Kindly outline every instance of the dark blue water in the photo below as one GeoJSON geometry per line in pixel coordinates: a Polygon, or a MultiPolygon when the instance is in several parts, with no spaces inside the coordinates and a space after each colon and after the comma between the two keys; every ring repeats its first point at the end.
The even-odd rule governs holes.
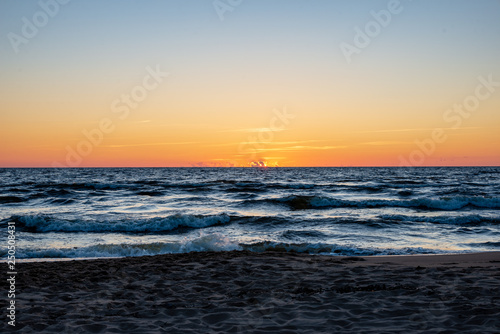
{"type": "MultiPolygon", "coordinates": [[[[21,258],[42,258],[131,256],[211,250],[217,251],[239,249],[262,251],[268,249],[339,255],[425,254],[500,250],[500,168],[487,167],[481,168],[462,168],[158,168],[4,169],[0,169],[0,226],[5,231],[8,222],[15,221],[17,236],[17,256],[21,258]]],[[[5,256],[5,248],[0,255],[5,256]]]]}

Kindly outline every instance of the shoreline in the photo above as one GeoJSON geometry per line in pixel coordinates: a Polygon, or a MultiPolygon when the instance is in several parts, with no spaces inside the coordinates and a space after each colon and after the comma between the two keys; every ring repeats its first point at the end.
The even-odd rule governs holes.
{"type": "MultiPolygon", "coordinates": [[[[266,333],[392,332],[411,331],[437,332],[441,331],[494,333],[500,328],[500,252],[437,255],[373,256],[368,257],[311,255],[299,253],[230,251],[226,252],[201,252],[79,261],[64,261],[19,263],[16,299],[17,311],[16,330],[22,328],[23,332],[69,332],[78,333],[147,332],[266,333]]],[[[0,329],[8,329],[5,320],[0,329]]]]}
{"type": "MultiPolygon", "coordinates": [[[[100,260],[105,260],[135,258],[145,258],[168,255],[178,255],[196,253],[218,253],[241,252],[247,252],[244,250],[232,250],[230,251],[202,251],[200,252],[194,251],[186,253],[173,253],[149,255],[133,256],[98,257],[88,257],[66,258],[28,258],[16,259],[16,263],[30,263],[53,262],[89,261],[100,260]]],[[[282,252],[286,254],[302,254],[307,256],[328,257],[336,258],[357,257],[368,259],[369,258],[388,258],[407,257],[411,258],[415,257],[424,256],[422,257],[449,256],[455,255],[457,256],[473,254],[481,254],[500,253],[500,251],[481,251],[475,252],[469,251],[445,253],[421,254],[406,254],[384,255],[347,255],[325,254],[318,254],[302,253],[292,251],[288,252],[282,252]]],[[[260,252],[248,251],[248,252],[257,254],[262,253],[273,253],[276,251],[268,251],[260,252]]],[[[7,263],[8,260],[0,259],[0,263],[7,263]]],[[[281,253],[280,251],[275,253],[281,253]]]]}

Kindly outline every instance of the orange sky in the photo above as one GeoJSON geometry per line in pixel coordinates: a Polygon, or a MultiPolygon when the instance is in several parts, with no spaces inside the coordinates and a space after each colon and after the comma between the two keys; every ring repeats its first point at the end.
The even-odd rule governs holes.
{"type": "MultiPolygon", "coordinates": [[[[271,166],[427,166],[500,165],[500,39],[500,3],[486,0],[476,3],[457,1],[452,12],[442,4],[424,6],[418,2],[403,11],[348,63],[339,46],[343,42],[354,43],[356,25],[362,27],[371,20],[370,11],[386,9],[387,0],[364,3],[318,1],[309,6],[265,4],[257,2],[236,8],[223,22],[211,6],[180,3],[155,5],[139,9],[135,3],[120,5],[107,4],[110,14],[93,15],[96,9],[88,3],[70,3],[15,53],[7,37],[0,43],[0,94],[1,100],[0,167],[195,166],[249,166],[260,160],[271,166]],[[432,133],[440,129],[443,133],[437,137],[432,133]]],[[[22,34],[22,16],[30,17],[41,9],[34,0],[20,6],[8,1],[0,4],[0,32],[22,34]]]]}

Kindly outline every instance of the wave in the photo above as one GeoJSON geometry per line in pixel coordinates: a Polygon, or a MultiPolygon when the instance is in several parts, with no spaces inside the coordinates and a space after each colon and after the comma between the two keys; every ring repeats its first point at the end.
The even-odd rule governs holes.
{"type": "Polygon", "coordinates": [[[135,194],[142,196],[151,196],[149,197],[161,196],[165,195],[165,193],[161,191],[153,190],[141,190],[143,191],[139,191],[135,194]]]}
{"type": "Polygon", "coordinates": [[[415,193],[413,191],[409,190],[402,190],[398,192],[398,195],[405,197],[411,196],[415,193]]]}
{"type": "Polygon", "coordinates": [[[78,220],[61,219],[52,216],[42,215],[13,216],[9,219],[4,221],[3,225],[10,221],[16,222],[16,227],[22,231],[36,233],[59,232],[116,232],[151,233],[168,232],[182,227],[189,228],[206,228],[206,227],[226,224],[230,222],[230,217],[225,214],[201,216],[203,215],[185,215],[177,214],[171,216],[146,219],[112,221],[78,220]]]}
{"type": "Polygon", "coordinates": [[[500,224],[500,216],[494,217],[483,215],[473,214],[469,215],[453,216],[431,216],[405,215],[394,214],[390,215],[380,215],[377,217],[383,221],[388,222],[425,222],[439,224],[462,225],[469,225],[476,226],[486,224],[491,224],[493,225],[500,224]]]}
{"type": "Polygon", "coordinates": [[[299,239],[306,240],[312,238],[319,239],[328,237],[326,234],[319,231],[313,230],[287,230],[283,232],[282,231],[281,236],[286,239],[295,240],[299,239]]]}
{"type": "Polygon", "coordinates": [[[253,204],[265,202],[276,204],[283,204],[288,206],[294,210],[353,207],[360,208],[371,208],[398,207],[422,209],[443,210],[454,211],[470,206],[481,208],[500,208],[500,198],[496,197],[468,196],[443,197],[439,198],[426,198],[404,199],[400,200],[394,199],[373,199],[355,200],[343,199],[321,196],[314,196],[295,195],[279,198],[251,200],[244,201],[245,204],[253,204]]]}
{"type": "MultiPolygon", "coordinates": [[[[211,251],[223,251],[240,250],[241,248],[238,244],[232,243],[228,238],[216,233],[208,235],[204,235],[182,242],[162,242],[134,244],[98,244],[86,247],[72,248],[46,249],[24,249],[20,248],[15,256],[20,259],[35,258],[89,258],[112,257],[124,257],[147,256],[165,254],[211,251]]],[[[6,250],[0,250],[0,254],[2,257],[6,255],[6,250]]]]}
{"type": "Polygon", "coordinates": [[[130,189],[137,188],[137,186],[132,184],[114,183],[108,183],[86,182],[84,183],[39,183],[35,185],[35,188],[40,188],[44,189],[48,187],[70,190],[113,190],[130,189]]]}
{"type": "Polygon", "coordinates": [[[500,248],[500,242],[489,241],[487,242],[473,242],[466,245],[473,247],[492,248],[500,248]]]}
{"type": "Polygon", "coordinates": [[[303,236],[316,237],[323,237],[327,235],[319,231],[311,230],[316,226],[325,226],[342,224],[343,225],[361,225],[376,228],[382,228],[400,223],[405,223],[402,221],[392,220],[359,218],[347,217],[312,217],[306,218],[302,217],[298,218],[278,216],[244,216],[240,217],[236,216],[232,216],[232,221],[236,222],[241,225],[257,226],[260,228],[272,229],[279,228],[279,229],[292,227],[293,226],[304,226],[310,230],[301,231],[297,230],[285,230],[283,236],[287,237],[289,233],[303,234],[303,236]]]}
{"type": "Polygon", "coordinates": [[[395,184],[412,185],[417,185],[426,184],[426,182],[424,181],[419,181],[407,179],[402,179],[404,180],[399,179],[401,180],[395,180],[391,181],[391,184],[395,184]]]}
{"type": "Polygon", "coordinates": [[[444,224],[467,226],[500,225],[500,216],[492,214],[467,214],[463,213],[456,215],[382,214],[370,218],[338,217],[319,217],[299,218],[276,216],[256,216],[228,215],[224,213],[216,215],[200,215],[178,214],[160,217],[137,219],[125,218],[118,220],[69,219],[50,215],[29,215],[13,216],[0,222],[0,228],[6,226],[8,222],[15,221],[17,230],[32,233],[48,233],[52,232],[67,233],[135,233],[144,234],[167,233],[173,231],[185,229],[201,229],[216,226],[221,226],[232,223],[252,229],[256,228],[272,230],[286,228],[282,236],[288,238],[320,238],[326,236],[321,232],[313,230],[313,226],[348,225],[362,225],[372,228],[381,229],[401,224],[416,224],[421,223],[444,224]],[[288,229],[292,226],[305,227],[309,230],[298,230],[288,229]]]}
{"type": "Polygon", "coordinates": [[[58,205],[66,205],[75,203],[76,202],[72,199],[57,198],[49,200],[50,205],[51,204],[58,205]]]}
{"type": "Polygon", "coordinates": [[[21,198],[17,196],[0,196],[0,202],[1,204],[16,203],[20,203],[26,201],[21,198]]]}
{"type": "MultiPolygon", "coordinates": [[[[220,234],[216,233],[199,236],[189,240],[169,242],[163,242],[132,244],[98,244],[86,247],[50,249],[19,249],[17,257],[21,259],[36,258],[87,258],[120,257],[153,256],[152,255],[213,251],[212,252],[243,250],[259,253],[267,251],[300,253],[337,256],[358,256],[391,255],[436,254],[450,253],[449,252],[437,249],[429,249],[418,247],[409,247],[398,249],[365,248],[347,245],[341,245],[321,243],[288,243],[268,241],[245,244],[239,244],[220,234]]],[[[0,250],[0,256],[6,256],[6,250],[0,250]]]]}
{"type": "Polygon", "coordinates": [[[362,256],[385,255],[402,255],[425,254],[431,254],[446,253],[445,251],[436,249],[429,249],[418,247],[409,247],[398,249],[367,248],[350,245],[343,245],[323,243],[289,243],[268,241],[240,245],[245,250],[256,252],[272,251],[285,252],[292,252],[312,254],[348,256],[362,256]]]}
{"type": "Polygon", "coordinates": [[[264,188],[259,188],[250,186],[247,186],[243,187],[238,187],[225,189],[225,191],[230,192],[263,192],[268,191],[264,188]]]}
{"type": "Polygon", "coordinates": [[[370,218],[366,217],[359,218],[339,216],[340,217],[329,217],[305,218],[295,219],[288,217],[252,216],[254,217],[234,217],[234,221],[241,224],[256,225],[263,227],[290,227],[296,224],[296,226],[306,226],[308,230],[285,230],[282,235],[285,237],[292,236],[297,237],[300,235],[306,237],[325,237],[324,233],[314,230],[314,226],[347,225],[361,225],[373,228],[385,228],[401,224],[401,225],[419,223],[445,224],[454,225],[472,226],[493,225],[500,225],[500,215],[476,214],[467,214],[461,213],[457,215],[449,215],[447,212],[446,215],[434,215],[430,216],[426,215],[410,214],[382,214],[370,218]]]}
{"type": "Polygon", "coordinates": [[[466,245],[473,247],[490,248],[500,248],[500,242],[484,242],[482,243],[469,243],[466,245]]]}

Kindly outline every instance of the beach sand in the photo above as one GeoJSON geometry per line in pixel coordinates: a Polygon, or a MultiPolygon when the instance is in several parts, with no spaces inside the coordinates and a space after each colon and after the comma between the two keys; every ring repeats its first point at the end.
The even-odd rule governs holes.
{"type": "MultiPolygon", "coordinates": [[[[17,265],[16,299],[16,329],[26,333],[35,332],[90,333],[157,333],[362,333],[412,332],[431,333],[500,333],[500,252],[452,255],[378,257],[337,257],[275,252],[256,253],[234,251],[230,252],[210,252],[127,258],[34,263],[21,263],[17,265]]],[[[5,315],[0,330],[4,333],[9,327],[5,315]]]]}

